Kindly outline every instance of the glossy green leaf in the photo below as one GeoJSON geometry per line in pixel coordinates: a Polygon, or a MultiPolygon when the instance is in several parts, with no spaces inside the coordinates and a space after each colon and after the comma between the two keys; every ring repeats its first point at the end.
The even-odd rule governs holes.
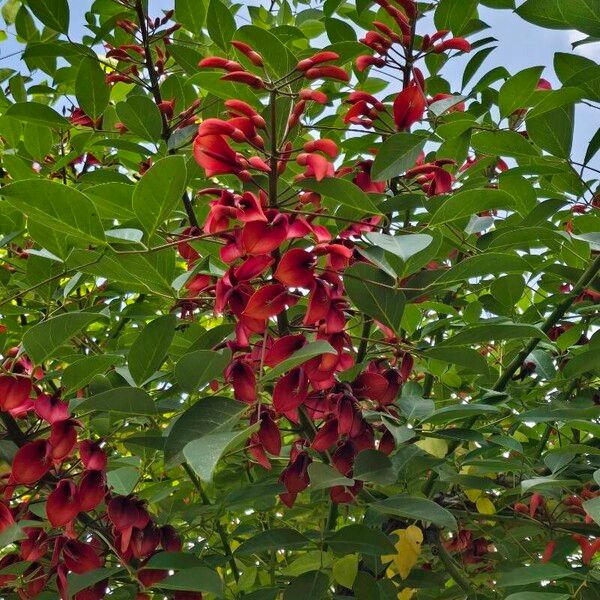
{"type": "Polygon", "coordinates": [[[45,25],[57,32],[61,33],[68,34],[70,17],[69,5],[67,0],[29,0],[27,4],[35,16],[45,25]]]}
{"type": "Polygon", "coordinates": [[[504,83],[500,89],[498,99],[501,116],[506,117],[510,115],[515,111],[519,109],[527,108],[532,99],[537,85],[543,71],[543,67],[531,67],[523,70],[511,77],[504,83]]]}
{"type": "Polygon", "coordinates": [[[374,181],[384,181],[401,174],[413,167],[417,158],[425,145],[426,139],[423,135],[405,132],[400,132],[385,139],[379,149],[371,170],[371,176],[374,181]]]}
{"type": "Polygon", "coordinates": [[[320,181],[309,179],[302,180],[302,188],[316,192],[328,198],[330,198],[336,203],[351,207],[362,213],[379,214],[380,212],[375,206],[369,196],[353,183],[345,179],[327,178],[320,181]]]}
{"type": "Polygon", "coordinates": [[[453,530],[457,530],[457,524],[455,518],[449,511],[438,504],[428,499],[406,495],[397,495],[371,505],[374,510],[383,514],[388,515],[431,522],[435,525],[453,530]]]}
{"type": "Polygon", "coordinates": [[[75,84],[75,92],[77,100],[80,106],[87,115],[93,119],[98,119],[104,112],[108,105],[110,96],[110,88],[105,82],[105,75],[97,60],[91,57],[82,59],[79,68],[75,84]]]}
{"type": "Polygon", "coordinates": [[[476,190],[468,190],[460,191],[447,197],[444,202],[433,215],[430,222],[431,225],[438,225],[456,220],[481,212],[493,209],[514,209],[516,203],[514,198],[503,190],[486,189],[476,190]]]}
{"type": "Polygon", "coordinates": [[[178,590],[188,592],[202,592],[214,594],[218,597],[223,597],[223,583],[220,576],[214,571],[203,566],[199,566],[182,570],[160,581],[155,586],[161,589],[172,590],[178,590]]]}
{"type": "Polygon", "coordinates": [[[221,0],[209,0],[206,23],[210,39],[225,52],[229,49],[229,44],[237,27],[234,18],[229,9],[221,0]]]}
{"type": "Polygon", "coordinates": [[[156,414],[156,407],[154,402],[148,393],[144,390],[140,388],[130,387],[120,387],[105,391],[85,399],[76,406],[77,412],[88,411],[100,412],[107,411],[132,415],[152,415],[156,414]]]}
{"type": "Polygon", "coordinates": [[[337,554],[348,554],[357,552],[366,555],[378,556],[396,553],[394,547],[388,536],[383,533],[380,529],[371,528],[361,524],[354,524],[345,526],[338,530],[329,537],[328,542],[329,547],[337,554]]]}
{"type": "Polygon", "coordinates": [[[212,379],[220,376],[230,361],[230,356],[228,352],[217,352],[210,350],[197,350],[185,355],[178,361],[175,370],[175,376],[180,386],[188,393],[196,393],[201,389],[212,379]]]}
{"type": "Polygon", "coordinates": [[[124,102],[119,102],[116,106],[116,112],[121,122],[134,134],[140,136],[142,140],[156,142],[160,139],[162,132],[162,120],[160,112],[155,103],[148,96],[131,96],[124,102]]]}
{"type": "Polygon", "coordinates": [[[52,108],[46,105],[34,101],[30,102],[19,102],[8,107],[4,115],[17,119],[23,122],[46,126],[56,129],[64,129],[68,128],[69,124],[67,120],[52,108]]]}

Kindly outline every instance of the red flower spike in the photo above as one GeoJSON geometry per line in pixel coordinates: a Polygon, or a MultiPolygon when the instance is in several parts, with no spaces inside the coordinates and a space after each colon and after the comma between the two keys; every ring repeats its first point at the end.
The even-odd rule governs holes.
{"type": "Polygon", "coordinates": [[[79,451],[80,457],[85,468],[89,470],[99,470],[103,471],[106,469],[107,461],[107,457],[99,442],[94,442],[90,440],[84,440],[79,443],[79,451]]]}
{"type": "Polygon", "coordinates": [[[396,443],[394,438],[391,432],[386,429],[380,440],[378,445],[378,449],[386,455],[390,455],[396,447],[396,443]]]}
{"type": "Polygon", "coordinates": [[[74,519],[80,511],[80,506],[79,495],[77,487],[73,481],[69,479],[62,479],[58,484],[54,490],[49,494],[46,505],[46,512],[48,519],[54,528],[60,527],[65,525],[74,519]]]}
{"type": "Polygon", "coordinates": [[[356,58],[355,63],[356,68],[358,72],[363,72],[371,66],[375,66],[379,68],[383,67],[385,64],[385,60],[380,57],[376,57],[369,55],[361,55],[356,58]]]}
{"type": "Polygon", "coordinates": [[[121,534],[121,552],[125,552],[128,548],[133,528],[142,529],[147,525],[150,519],[143,502],[136,499],[130,496],[115,496],[108,504],[108,516],[114,526],[116,531],[121,534]]]}
{"type": "Polygon", "coordinates": [[[548,562],[552,559],[552,556],[556,547],[557,543],[555,540],[550,540],[546,545],[540,563],[544,564],[548,562]]]}
{"type": "Polygon", "coordinates": [[[300,100],[311,100],[318,103],[323,105],[327,104],[328,100],[327,96],[322,92],[305,88],[305,89],[300,90],[299,95],[300,100]]]}
{"type": "Polygon", "coordinates": [[[311,286],[314,279],[314,270],[317,258],[305,250],[298,248],[294,248],[285,253],[281,259],[273,276],[283,284],[290,287],[300,287],[307,288],[311,286]]]}
{"type": "Polygon", "coordinates": [[[278,413],[287,413],[301,406],[305,401],[308,395],[308,380],[305,373],[301,367],[296,367],[280,379],[276,384],[273,391],[273,406],[278,413]]]}
{"type": "Polygon", "coordinates": [[[255,89],[263,89],[265,86],[265,82],[258,76],[253,74],[246,71],[241,70],[239,71],[233,71],[219,78],[222,80],[235,82],[245,84],[255,89]]]}
{"type": "Polygon", "coordinates": [[[393,111],[394,121],[398,130],[400,131],[408,129],[415,123],[421,120],[425,111],[426,103],[425,97],[420,87],[413,83],[401,92],[397,96],[393,104],[393,111]]]}
{"type": "Polygon", "coordinates": [[[332,140],[326,139],[316,140],[305,143],[303,147],[305,151],[310,153],[315,152],[322,152],[330,157],[330,158],[334,159],[339,155],[339,150],[336,144],[332,140]]]}
{"type": "Polygon", "coordinates": [[[310,80],[321,79],[330,79],[347,82],[351,79],[348,73],[340,67],[329,65],[330,66],[314,67],[309,68],[305,73],[305,77],[310,80]]]}
{"type": "Polygon", "coordinates": [[[79,491],[80,511],[85,512],[95,509],[104,499],[106,492],[106,478],[103,471],[93,470],[84,471],[84,473],[79,484],[79,491]]]}
{"type": "Polygon", "coordinates": [[[32,383],[29,378],[21,377],[15,377],[3,374],[0,378],[0,410],[7,412],[12,410],[17,409],[28,402],[29,397],[32,387],[32,383]]]}
{"type": "Polygon", "coordinates": [[[254,65],[258,67],[262,67],[264,63],[262,57],[259,53],[254,50],[247,44],[238,40],[234,40],[230,42],[234,47],[247,57],[254,65]]]}
{"type": "Polygon", "coordinates": [[[77,574],[82,574],[102,567],[104,561],[98,555],[91,545],[74,539],[69,539],[64,545],[62,550],[64,563],[67,568],[77,574]]]}
{"type": "Polygon", "coordinates": [[[47,440],[40,439],[26,444],[18,449],[13,460],[10,480],[15,483],[22,484],[33,484],[40,480],[48,471],[52,463],[51,454],[51,447],[47,440]]]}
{"type": "Polygon", "coordinates": [[[203,59],[198,63],[198,67],[203,68],[209,68],[222,69],[233,72],[239,71],[243,71],[243,67],[238,63],[234,61],[220,57],[208,57],[203,59]]]}

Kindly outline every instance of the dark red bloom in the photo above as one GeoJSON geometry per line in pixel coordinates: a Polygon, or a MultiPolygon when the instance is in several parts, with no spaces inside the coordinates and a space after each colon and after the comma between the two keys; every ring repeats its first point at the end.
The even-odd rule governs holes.
{"type": "Polygon", "coordinates": [[[96,552],[92,545],[73,539],[69,539],[64,545],[62,550],[63,554],[63,559],[66,567],[71,571],[78,574],[82,574],[102,567],[104,561],[96,552]]]}
{"type": "Polygon", "coordinates": [[[103,471],[106,469],[107,461],[106,453],[102,449],[99,442],[94,442],[90,440],[84,440],[79,443],[79,451],[80,457],[85,468],[89,470],[99,470],[103,471]]]}
{"type": "Polygon", "coordinates": [[[246,253],[252,255],[258,255],[267,254],[278,248],[283,242],[287,238],[289,225],[286,215],[278,214],[270,222],[254,221],[245,225],[242,232],[242,244],[246,253]]]}
{"type": "Polygon", "coordinates": [[[338,439],[338,424],[337,419],[333,418],[325,422],[318,431],[313,440],[311,446],[316,452],[324,452],[330,448],[338,439]]]}
{"type": "Polygon", "coordinates": [[[275,410],[279,413],[286,413],[295,409],[302,405],[306,399],[308,394],[308,380],[302,368],[297,366],[280,379],[275,386],[273,393],[273,403],[275,410]]]}
{"type": "Polygon", "coordinates": [[[250,404],[254,403],[257,397],[256,388],[256,378],[253,370],[248,362],[241,360],[235,360],[226,368],[225,376],[232,384],[235,398],[243,402],[250,404]]]}
{"type": "Polygon", "coordinates": [[[46,505],[46,511],[48,519],[53,527],[60,527],[65,525],[74,519],[80,511],[80,505],[78,489],[74,482],[69,479],[62,479],[53,491],[49,494],[46,505]]]}
{"type": "Polygon", "coordinates": [[[52,463],[51,451],[52,449],[47,440],[40,439],[26,444],[17,451],[13,460],[11,474],[11,481],[15,483],[26,484],[37,483],[48,471],[52,463]]]}
{"type": "Polygon", "coordinates": [[[153,553],[160,543],[160,532],[151,522],[142,529],[134,529],[131,537],[130,546],[134,557],[140,559],[144,558],[153,553]]]}
{"type": "Polygon", "coordinates": [[[283,471],[280,478],[289,493],[296,494],[307,488],[310,482],[308,472],[308,466],[311,464],[312,460],[306,451],[301,451],[294,459],[283,471]]]}
{"type": "Polygon", "coordinates": [[[103,471],[95,470],[88,470],[83,473],[79,486],[80,511],[89,511],[94,509],[103,501],[106,491],[106,478],[103,471]]]}
{"type": "Polygon", "coordinates": [[[289,305],[293,303],[293,298],[282,285],[276,284],[267,285],[259,289],[250,297],[243,314],[254,319],[267,319],[276,315],[283,311],[289,305]]]}
{"type": "Polygon", "coordinates": [[[288,358],[295,352],[301,348],[306,344],[306,338],[302,335],[287,335],[275,340],[265,355],[264,362],[265,366],[274,367],[284,360],[288,358]]]}
{"type": "Polygon", "coordinates": [[[166,551],[171,552],[177,552],[181,551],[182,547],[182,543],[181,539],[179,535],[173,526],[169,525],[164,525],[160,528],[161,544],[162,548],[166,551]]]}
{"type": "Polygon", "coordinates": [[[136,499],[130,496],[115,496],[108,504],[108,515],[115,528],[121,535],[121,551],[125,552],[129,544],[133,528],[142,529],[147,525],[150,520],[149,514],[146,510],[144,502],[136,499]]]}
{"type": "Polygon", "coordinates": [[[0,378],[0,410],[7,412],[18,408],[27,403],[32,387],[31,379],[23,377],[15,377],[8,375],[2,375],[0,378]]]}
{"type": "Polygon", "coordinates": [[[58,421],[66,421],[69,417],[68,403],[62,401],[58,395],[40,394],[37,398],[34,405],[34,409],[37,415],[41,418],[52,424],[58,421]]]}
{"type": "Polygon", "coordinates": [[[53,460],[60,461],[67,457],[74,448],[77,441],[77,435],[76,426],[80,426],[79,422],[73,419],[66,419],[68,420],[54,422],[51,426],[51,433],[48,441],[51,447],[51,453],[53,460]]]}
{"type": "Polygon", "coordinates": [[[261,444],[266,451],[273,455],[278,456],[281,450],[281,435],[278,427],[272,416],[271,411],[263,411],[260,417],[260,427],[258,433],[258,438],[261,444]]]}
{"type": "Polygon", "coordinates": [[[0,533],[15,523],[13,515],[10,509],[2,502],[0,502],[0,533]]]}

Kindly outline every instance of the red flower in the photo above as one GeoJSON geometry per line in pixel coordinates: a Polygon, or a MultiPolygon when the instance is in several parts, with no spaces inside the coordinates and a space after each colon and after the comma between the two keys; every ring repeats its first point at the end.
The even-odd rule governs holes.
{"type": "Polygon", "coordinates": [[[51,433],[48,441],[51,447],[51,453],[53,460],[60,461],[67,457],[74,448],[77,441],[77,435],[76,426],[80,426],[79,422],[73,419],[66,419],[68,420],[54,422],[51,426],[51,433]]]}
{"type": "Polygon", "coordinates": [[[78,574],[82,574],[102,567],[103,563],[103,559],[99,557],[95,550],[91,545],[74,539],[70,539],[63,545],[63,559],[66,567],[71,571],[78,574]]]}
{"type": "Polygon", "coordinates": [[[546,545],[546,546],[541,559],[541,563],[544,564],[548,562],[552,559],[552,556],[556,547],[557,543],[555,540],[550,540],[546,545]]]}
{"type": "Polygon", "coordinates": [[[582,563],[586,566],[590,565],[591,562],[596,553],[600,551],[600,538],[596,538],[595,540],[591,541],[583,535],[579,534],[572,534],[572,539],[576,541],[579,545],[582,553],[582,563]]]}
{"type": "Polygon", "coordinates": [[[260,427],[258,433],[258,439],[266,451],[273,455],[278,456],[281,450],[281,435],[278,427],[270,411],[262,411],[260,418],[260,427]]]}
{"type": "Polygon", "coordinates": [[[94,509],[103,501],[106,491],[106,478],[103,471],[93,470],[84,471],[84,473],[79,484],[80,511],[89,511],[94,509]]]}
{"type": "Polygon", "coordinates": [[[222,76],[220,80],[231,81],[248,85],[256,89],[263,89],[265,86],[265,82],[258,76],[253,74],[246,71],[241,70],[239,71],[234,71],[222,76]]]}
{"type": "Polygon", "coordinates": [[[260,54],[253,49],[252,47],[245,43],[237,40],[232,40],[231,44],[249,59],[255,66],[262,67],[263,65],[263,60],[260,54]]]}
{"type": "Polygon", "coordinates": [[[270,222],[254,221],[245,225],[242,232],[242,244],[246,253],[252,255],[268,254],[279,247],[287,237],[289,225],[287,216],[282,214],[277,214],[270,222]]]}
{"type": "Polygon", "coordinates": [[[102,449],[99,442],[94,442],[90,440],[84,440],[79,443],[79,454],[85,468],[91,470],[99,470],[103,471],[106,469],[107,461],[106,453],[102,449]]]}
{"type": "Polygon", "coordinates": [[[154,552],[160,543],[160,531],[150,522],[144,529],[134,529],[131,539],[130,546],[134,557],[140,559],[144,558],[154,552]]]}
{"type": "Polygon", "coordinates": [[[326,158],[318,154],[312,153],[299,153],[296,159],[298,165],[307,167],[302,176],[304,178],[309,178],[314,177],[318,182],[326,177],[332,177],[334,174],[334,169],[333,164],[329,162],[326,158]]]}
{"type": "Polygon", "coordinates": [[[283,255],[273,276],[283,284],[292,287],[302,287],[309,288],[314,280],[314,270],[316,259],[312,254],[303,249],[296,248],[290,250],[283,255]]]}
{"type": "Polygon", "coordinates": [[[30,392],[33,384],[29,378],[21,377],[15,377],[3,374],[0,378],[0,410],[7,412],[19,408],[28,402],[30,392]]]}
{"type": "Polygon", "coordinates": [[[242,360],[234,360],[227,368],[225,374],[226,379],[231,382],[233,386],[234,396],[236,399],[249,404],[253,404],[256,400],[256,378],[253,370],[247,362],[242,360]]]}
{"type": "Polygon", "coordinates": [[[348,82],[350,78],[349,74],[343,69],[339,67],[331,65],[326,65],[328,66],[314,67],[309,68],[305,73],[305,77],[310,80],[319,79],[332,79],[344,82],[348,82]]]}
{"type": "Polygon", "coordinates": [[[69,417],[68,403],[62,401],[58,395],[40,394],[37,398],[34,405],[34,409],[37,415],[51,424],[55,423],[55,422],[67,420],[69,417]]]}
{"type": "Polygon", "coordinates": [[[458,37],[456,38],[452,38],[434,46],[433,47],[433,51],[437,53],[452,49],[459,50],[463,52],[470,52],[471,48],[471,44],[467,40],[463,38],[458,37]]]}
{"type": "Polygon", "coordinates": [[[306,451],[302,451],[295,458],[284,470],[281,475],[280,479],[289,493],[296,494],[307,488],[309,484],[308,467],[311,464],[312,460],[306,451]]]}
{"type": "Polygon", "coordinates": [[[51,452],[51,447],[47,440],[37,440],[26,444],[17,451],[13,460],[11,474],[11,481],[15,483],[26,484],[31,484],[40,480],[48,471],[52,463],[51,452]]]}
{"type": "Polygon", "coordinates": [[[133,528],[142,529],[147,525],[150,519],[143,502],[130,496],[116,496],[108,503],[108,516],[114,526],[116,531],[121,534],[121,551],[125,552],[129,544],[133,528]]]}
{"type": "Polygon", "coordinates": [[[286,413],[295,409],[302,405],[306,399],[308,394],[308,380],[302,368],[296,367],[284,376],[276,383],[273,393],[273,406],[278,413],[286,413]]]}
{"type": "Polygon", "coordinates": [[[275,340],[272,345],[266,353],[264,359],[265,366],[274,367],[284,360],[288,358],[295,352],[301,348],[306,344],[306,338],[302,335],[287,335],[275,340]]]}
{"type": "Polygon", "coordinates": [[[236,153],[228,144],[222,135],[204,135],[195,137],[193,147],[193,151],[195,160],[205,171],[207,177],[224,174],[234,174],[239,176],[246,169],[239,159],[236,153]]]}
{"type": "Polygon", "coordinates": [[[254,319],[267,319],[276,315],[283,311],[286,307],[292,303],[292,297],[282,285],[276,284],[266,285],[259,289],[250,297],[243,314],[254,319]]]}
{"type": "Polygon", "coordinates": [[[49,494],[46,505],[46,512],[48,519],[53,527],[57,527],[64,526],[75,518],[80,511],[80,506],[79,495],[77,487],[73,481],[69,479],[62,479],[53,491],[49,494]]]}
{"type": "Polygon", "coordinates": [[[325,422],[325,423],[318,431],[313,440],[311,446],[316,452],[325,452],[338,440],[338,424],[337,419],[333,418],[325,422]]]}
{"type": "Polygon", "coordinates": [[[5,529],[9,527],[15,523],[13,515],[10,509],[2,502],[0,502],[0,533],[2,533],[5,529]]]}
{"type": "Polygon", "coordinates": [[[243,67],[238,63],[234,61],[224,58],[220,57],[207,57],[198,62],[198,67],[203,68],[210,68],[223,69],[232,72],[243,70],[243,67]]]}
{"type": "Polygon", "coordinates": [[[407,130],[415,123],[422,119],[426,105],[426,99],[419,85],[414,82],[398,94],[393,104],[393,111],[394,121],[398,130],[407,130]]]}
{"type": "Polygon", "coordinates": [[[162,548],[168,552],[180,552],[182,548],[182,543],[180,537],[172,525],[164,525],[160,528],[161,544],[162,548]]]}

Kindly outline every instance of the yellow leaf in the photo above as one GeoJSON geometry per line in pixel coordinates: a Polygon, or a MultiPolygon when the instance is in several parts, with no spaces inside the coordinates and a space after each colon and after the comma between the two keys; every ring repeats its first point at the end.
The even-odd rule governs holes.
{"type": "Polygon", "coordinates": [[[448,451],[448,445],[447,441],[441,439],[431,438],[426,438],[416,442],[415,445],[417,446],[426,452],[438,458],[444,458],[448,451]]]}
{"type": "Polygon", "coordinates": [[[482,492],[481,490],[477,490],[469,489],[470,490],[465,490],[465,494],[471,502],[477,502],[478,499],[482,496],[482,492]]]}
{"type": "Polygon", "coordinates": [[[411,588],[406,588],[399,592],[397,596],[398,600],[410,600],[414,594],[415,594],[416,590],[411,588]]]}
{"type": "Polygon", "coordinates": [[[496,510],[494,505],[490,499],[482,496],[482,497],[478,498],[476,502],[476,506],[479,513],[484,514],[490,515],[495,514],[496,510]]]}
{"type": "Polygon", "coordinates": [[[388,570],[394,570],[400,575],[402,579],[406,579],[411,570],[417,562],[421,551],[421,547],[423,540],[423,533],[419,527],[412,525],[405,529],[400,529],[393,532],[399,539],[395,544],[396,555],[390,555],[382,556],[381,560],[385,563],[391,561],[388,570]]]}
{"type": "Polygon", "coordinates": [[[332,571],[333,579],[339,584],[348,589],[352,589],[358,570],[358,555],[355,554],[345,556],[334,563],[332,571]]]}

